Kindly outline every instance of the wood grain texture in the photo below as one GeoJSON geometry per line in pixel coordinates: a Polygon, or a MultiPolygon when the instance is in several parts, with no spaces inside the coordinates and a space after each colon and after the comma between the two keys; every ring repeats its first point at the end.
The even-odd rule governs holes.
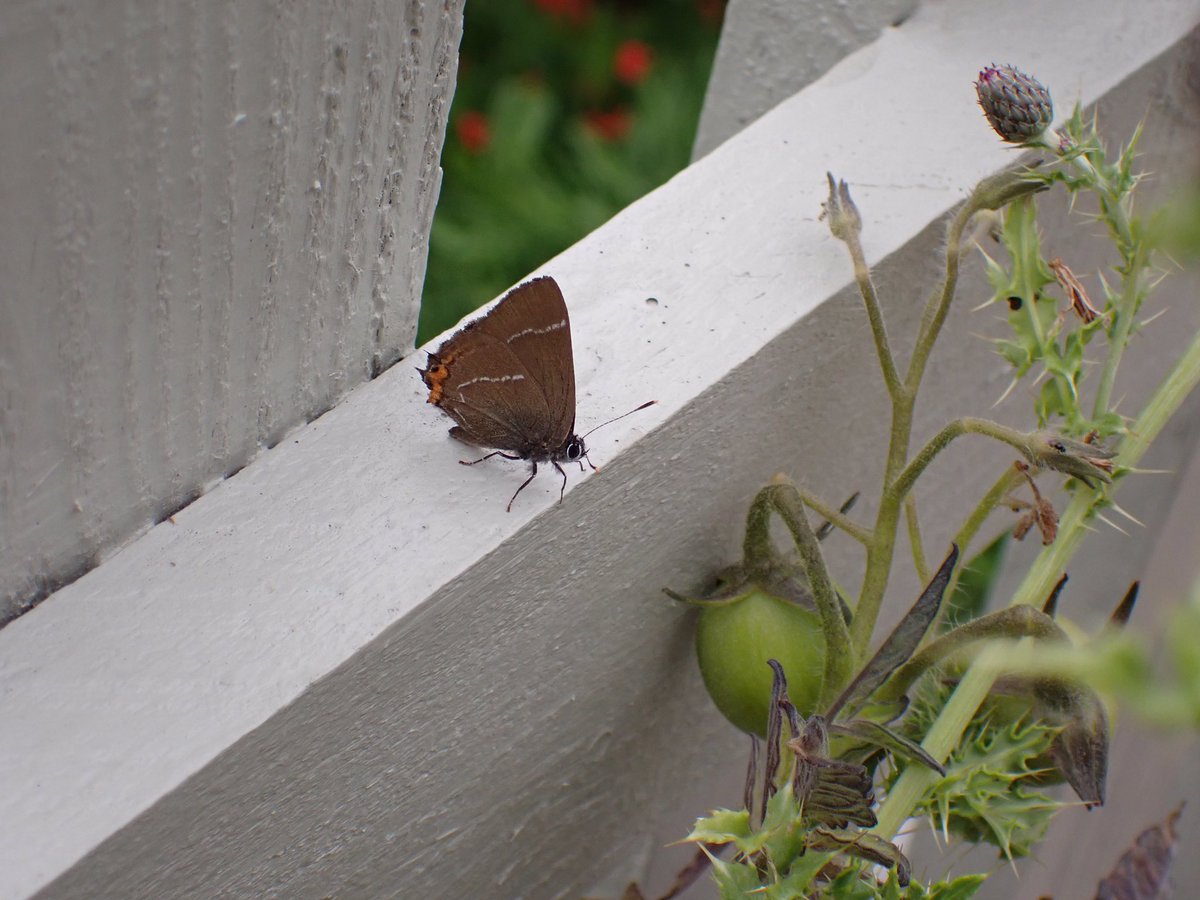
{"type": "Polygon", "coordinates": [[[456,66],[463,0],[388,2],[147,2],[56,4],[47,0],[0,7],[0,159],[0,454],[0,623],[5,622],[196,497],[411,350],[440,172],[438,164],[456,66]]]}

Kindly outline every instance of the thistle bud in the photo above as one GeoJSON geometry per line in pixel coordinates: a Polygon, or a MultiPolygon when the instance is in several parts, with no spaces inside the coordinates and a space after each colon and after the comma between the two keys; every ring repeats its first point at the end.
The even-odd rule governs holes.
{"type": "Polygon", "coordinates": [[[829,199],[822,204],[822,211],[818,219],[827,219],[831,232],[835,238],[844,241],[861,233],[862,227],[861,217],[851,197],[847,183],[843,180],[837,181],[831,173],[826,173],[830,191],[829,199]]]}
{"type": "Polygon", "coordinates": [[[1090,486],[1094,486],[1094,481],[1111,482],[1115,467],[1114,458],[1116,453],[1096,444],[1082,442],[1051,434],[1041,434],[1035,436],[1030,445],[1030,459],[1036,464],[1077,478],[1090,486]]]}
{"type": "Polygon", "coordinates": [[[1016,144],[1030,143],[1050,127],[1053,117],[1053,105],[1049,92],[1041,83],[1012,66],[997,66],[993,64],[980,72],[976,87],[978,101],[992,127],[1004,141],[1016,144]]]}

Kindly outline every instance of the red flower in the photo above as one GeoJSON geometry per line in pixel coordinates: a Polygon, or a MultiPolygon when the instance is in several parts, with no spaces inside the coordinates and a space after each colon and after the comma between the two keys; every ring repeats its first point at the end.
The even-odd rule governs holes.
{"type": "Polygon", "coordinates": [[[585,117],[585,123],[588,130],[603,140],[616,141],[621,139],[627,135],[632,125],[632,117],[627,109],[620,107],[610,110],[590,110],[585,117]]]}
{"type": "Polygon", "coordinates": [[[477,154],[486,150],[490,142],[490,128],[487,118],[482,113],[472,110],[467,110],[457,117],[456,124],[456,131],[459,141],[469,153],[477,154]]]}
{"type": "Polygon", "coordinates": [[[618,80],[630,86],[637,85],[643,81],[651,68],[653,60],[653,50],[647,43],[638,40],[630,39],[623,42],[618,46],[614,55],[613,66],[615,75],[618,80]]]}
{"type": "Polygon", "coordinates": [[[533,0],[534,5],[549,16],[566,21],[573,25],[582,25],[590,18],[593,0],[533,0]]]}
{"type": "Polygon", "coordinates": [[[711,24],[718,25],[721,23],[724,12],[724,4],[723,0],[697,0],[697,11],[701,19],[711,24]]]}

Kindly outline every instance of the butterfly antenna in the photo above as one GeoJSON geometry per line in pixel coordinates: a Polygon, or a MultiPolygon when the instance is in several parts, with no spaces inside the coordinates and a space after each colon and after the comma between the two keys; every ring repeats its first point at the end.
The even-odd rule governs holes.
{"type": "Polygon", "coordinates": [[[657,400],[651,400],[626,413],[601,423],[589,430],[588,432],[581,436],[581,440],[585,438],[595,431],[612,423],[656,404],[657,400]]]}

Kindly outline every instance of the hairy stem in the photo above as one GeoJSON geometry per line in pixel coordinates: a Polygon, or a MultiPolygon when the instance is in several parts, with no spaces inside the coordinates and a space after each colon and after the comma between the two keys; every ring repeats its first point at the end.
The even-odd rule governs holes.
{"type": "Polygon", "coordinates": [[[857,230],[849,230],[842,238],[847,247],[852,261],[855,280],[859,289],[875,343],[876,351],[884,380],[890,397],[895,401],[902,389],[901,381],[890,346],[885,323],[873,282],[870,268],[863,253],[857,230]]]}
{"type": "Polygon", "coordinates": [[[802,502],[831,524],[843,531],[860,543],[868,545],[873,538],[871,531],[850,519],[846,514],[829,505],[813,494],[798,486],[792,485],[802,502]]]}
{"type": "Polygon", "coordinates": [[[963,233],[969,221],[980,208],[971,199],[960,208],[948,229],[945,270],[941,287],[928,300],[922,314],[922,321],[909,366],[905,382],[908,392],[914,396],[922,380],[929,357],[949,310],[957,285],[963,233]]]}
{"type": "Polygon", "coordinates": [[[917,479],[939,453],[955,439],[966,434],[982,434],[1012,446],[1029,459],[1035,458],[1029,435],[988,420],[971,417],[963,417],[947,424],[918,452],[892,485],[891,492],[900,498],[906,496],[917,479]]]}
{"type": "Polygon", "coordinates": [[[828,574],[817,538],[804,513],[804,506],[795,487],[785,483],[773,483],[759,492],[753,506],[765,508],[770,505],[781,517],[791,533],[805,571],[826,639],[825,675],[821,701],[822,705],[838,694],[849,680],[856,657],[851,648],[850,635],[842,615],[840,602],[828,574]]]}
{"type": "MultiPolygon", "coordinates": [[[[983,496],[972,512],[968,516],[954,538],[954,543],[960,547],[964,559],[969,559],[967,549],[992,512],[1016,486],[1023,481],[1023,474],[1014,466],[1006,466],[1004,471],[983,496]]],[[[946,596],[952,599],[964,566],[958,566],[953,572],[946,591],[946,596]]],[[[948,603],[942,606],[931,630],[935,632],[950,608],[948,603]]]]}
{"type": "Polygon", "coordinates": [[[929,581],[930,576],[923,545],[915,496],[909,492],[904,501],[904,511],[906,526],[914,564],[914,568],[919,580],[924,583],[929,581]]]}
{"type": "MultiPolygon", "coordinates": [[[[1122,443],[1117,458],[1118,464],[1126,468],[1134,467],[1171,417],[1200,381],[1200,336],[1199,332],[1166,378],[1161,383],[1122,443]]],[[[1082,540],[1090,514],[1103,495],[1100,491],[1078,490],[1060,521],[1058,539],[1042,551],[1014,596],[1013,603],[1038,604],[1047,596],[1082,540]]],[[[970,667],[927,734],[921,746],[939,761],[943,761],[955,745],[989,691],[999,669],[999,648],[984,650],[977,662],[970,667]]],[[[913,766],[903,773],[880,810],[876,833],[887,836],[894,835],[938,776],[923,768],[913,766]]]]}
{"type": "Polygon", "coordinates": [[[894,484],[907,463],[916,394],[933,347],[947,316],[957,283],[963,233],[967,224],[980,207],[974,194],[959,210],[948,229],[945,269],[942,285],[926,302],[919,331],[905,380],[891,395],[893,409],[888,452],[878,513],[873,533],[873,541],[869,544],[862,588],[851,628],[852,641],[859,655],[865,655],[884,596],[894,555],[896,535],[906,490],[896,491],[894,484]]]}

